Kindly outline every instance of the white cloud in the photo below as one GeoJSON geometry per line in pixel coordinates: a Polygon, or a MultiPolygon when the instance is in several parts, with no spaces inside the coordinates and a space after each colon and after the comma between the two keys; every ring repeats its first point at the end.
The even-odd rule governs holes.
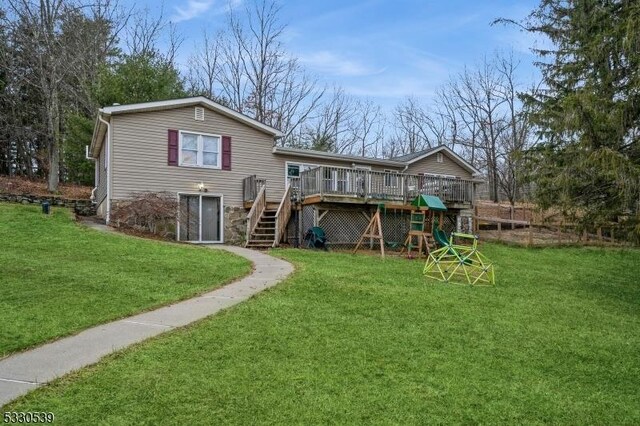
{"type": "MultiPolygon", "coordinates": [[[[191,20],[199,17],[210,10],[217,0],[188,0],[186,6],[182,7],[178,6],[174,7],[175,13],[171,18],[171,21],[175,23],[191,20]]],[[[242,0],[229,0],[227,4],[219,7],[212,10],[212,13],[216,15],[222,14],[231,9],[235,9],[242,4],[242,0]]]]}
{"type": "Polygon", "coordinates": [[[366,65],[356,60],[352,59],[346,58],[336,53],[325,50],[306,55],[299,56],[300,61],[308,67],[321,74],[328,74],[336,76],[349,77],[367,76],[379,74],[385,71],[385,68],[377,69],[366,65]]]}
{"type": "Polygon", "coordinates": [[[214,0],[188,0],[186,7],[175,6],[175,14],[171,17],[171,21],[176,22],[188,21],[197,17],[206,12],[210,9],[214,2],[214,0]]]}
{"type": "Polygon", "coordinates": [[[382,99],[386,98],[391,101],[394,102],[407,96],[415,96],[423,98],[427,98],[432,97],[439,82],[416,77],[396,75],[393,79],[374,80],[370,81],[364,81],[346,86],[345,90],[352,95],[382,99]]]}

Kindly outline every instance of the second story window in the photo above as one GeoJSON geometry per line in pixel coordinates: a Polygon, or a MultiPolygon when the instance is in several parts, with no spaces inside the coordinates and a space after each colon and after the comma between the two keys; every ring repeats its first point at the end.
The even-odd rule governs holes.
{"type": "Polygon", "coordinates": [[[221,160],[220,149],[221,137],[216,135],[200,134],[188,132],[180,132],[180,160],[179,165],[184,166],[214,168],[221,168],[221,160]]]}

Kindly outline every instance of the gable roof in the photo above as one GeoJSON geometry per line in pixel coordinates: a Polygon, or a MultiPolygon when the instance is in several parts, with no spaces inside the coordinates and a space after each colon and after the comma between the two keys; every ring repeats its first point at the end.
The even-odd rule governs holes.
{"type": "Polygon", "coordinates": [[[202,96],[186,98],[121,105],[115,105],[104,107],[98,110],[90,151],[95,156],[100,149],[106,128],[106,124],[101,119],[107,118],[114,115],[143,112],[159,111],[191,106],[200,106],[208,108],[222,115],[235,120],[255,129],[277,138],[284,136],[281,131],[249,117],[202,96]]]}
{"type": "Polygon", "coordinates": [[[430,148],[417,152],[395,157],[391,160],[403,162],[406,164],[411,164],[435,154],[439,152],[446,152],[450,158],[460,166],[473,174],[481,174],[481,172],[464,159],[458,154],[445,145],[439,145],[439,146],[430,148]]]}
{"type": "Polygon", "coordinates": [[[393,159],[384,159],[369,157],[364,157],[358,156],[305,149],[285,147],[273,147],[273,154],[286,154],[315,159],[326,159],[348,161],[358,164],[365,165],[379,165],[383,166],[396,167],[400,168],[406,166],[406,162],[397,161],[393,159]]]}
{"type": "Polygon", "coordinates": [[[114,115],[138,112],[154,111],[178,108],[188,106],[203,106],[221,114],[234,119],[258,130],[260,130],[275,137],[283,137],[283,132],[265,124],[202,96],[194,97],[141,103],[124,105],[116,105],[104,107],[99,111],[107,115],[114,115]]]}
{"type": "Polygon", "coordinates": [[[421,156],[425,156],[435,150],[438,147],[433,147],[435,148],[430,148],[412,153],[394,157],[392,157],[395,161],[410,162],[414,159],[421,156]]]}

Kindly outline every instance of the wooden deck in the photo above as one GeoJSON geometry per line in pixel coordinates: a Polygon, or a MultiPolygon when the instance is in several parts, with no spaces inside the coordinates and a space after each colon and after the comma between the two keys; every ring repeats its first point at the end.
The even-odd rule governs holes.
{"type": "MultiPolygon", "coordinates": [[[[299,177],[289,179],[293,200],[305,205],[323,203],[367,205],[387,204],[399,209],[407,205],[420,194],[433,195],[438,196],[448,208],[457,209],[471,208],[474,195],[474,186],[477,181],[466,179],[424,175],[413,175],[324,166],[321,166],[301,172],[299,177]]],[[[252,175],[245,179],[243,190],[245,205],[250,207],[259,188],[266,183],[252,175]]]]}
{"type": "Polygon", "coordinates": [[[323,202],[359,204],[394,204],[403,205],[408,204],[419,194],[434,195],[440,197],[445,204],[459,208],[467,208],[471,206],[474,195],[474,184],[473,180],[424,175],[409,175],[397,173],[377,172],[372,171],[321,166],[301,173],[299,178],[290,180],[294,189],[293,193],[305,204],[311,204],[323,202]]]}

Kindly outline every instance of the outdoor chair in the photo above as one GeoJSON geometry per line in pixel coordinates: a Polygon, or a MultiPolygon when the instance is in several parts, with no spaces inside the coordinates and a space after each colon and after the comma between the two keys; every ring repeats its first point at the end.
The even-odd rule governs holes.
{"type": "Polygon", "coordinates": [[[306,233],[304,239],[306,242],[308,248],[321,249],[328,250],[328,245],[326,235],[323,229],[319,227],[311,227],[306,233]]]}

